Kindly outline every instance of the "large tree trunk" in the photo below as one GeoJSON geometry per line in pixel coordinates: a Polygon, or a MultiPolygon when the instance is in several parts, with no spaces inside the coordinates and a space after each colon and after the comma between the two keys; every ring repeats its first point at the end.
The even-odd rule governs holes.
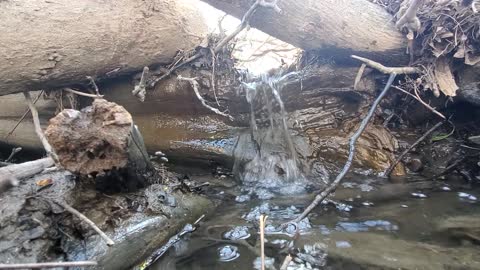
{"type": "Polygon", "coordinates": [[[87,81],[84,76],[109,77],[142,69],[144,66],[171,62],[177,51],[181,49],[187,50],[195,47],[206,33],[206,28],[199,13],[189,0],[158,0],[140,1],[122,0],[110,1],[82,0],[74,1],[66,0],[46,1],[42,0],[12,1],[0,1],[0,67],[0,95],[4,95],[28,90],[43,89],[87,81]]]}
{"type": "MultiPolygon", "coordinates": [[[[252,26],[279,39],[298,47],[307,50],[319,49],[326,56],[336,58],[341,56],[346,57],[353,53],[379,61],[383,63],[396,64],[406,61],[405,53],[406,41],[400,32],[396,29],[391,16],[380,7],[366,0],[307,0],[303,1],[291,0],[280,0],[277,5],[282,9],[281,15],[271,8],[260,8],[249,22],[252,26]]],[[[201,0],[240,19],[251,5],[253,1],[247,0],[201,0]]]]}

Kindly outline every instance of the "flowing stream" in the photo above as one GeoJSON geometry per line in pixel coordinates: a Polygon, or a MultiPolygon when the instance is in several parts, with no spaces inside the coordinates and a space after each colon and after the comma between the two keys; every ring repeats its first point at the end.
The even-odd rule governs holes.
{"type": "Polygon", "coordinates": [[[260,269],[259,215],[267,215],[266,236],[266,269],[280,269],[286,257],[290,254],[293,258],[286,269],[480,269],[480,253],[478,247],[480,240],[479,193],[465,188],[461,183],[448,183],[426,181],[420,178],[409,178],[400,183],[391,183],[382,178],[353,174],[347,177],[335,194],[299,224],[280,227],[280,225],[296,218],[313,197],[306,194],[313,179],[308,179],[308,167],[298,154],[294,137],[295,130],[289,127],[288,115],[281,97],[285,82],[296,77],[295,72],[282,76],[262,76],[244,85],[246,98],[250,106],[250,129],[248,134],[240,135],[234,150],[235,162],[232,174],[191,173],[195,181],[211,183],[207,194],[220,202],[215,212],[211,214],[196,232],[178,242],[159,260],[150,268],[155,270],[192,269],[260,269]]]}

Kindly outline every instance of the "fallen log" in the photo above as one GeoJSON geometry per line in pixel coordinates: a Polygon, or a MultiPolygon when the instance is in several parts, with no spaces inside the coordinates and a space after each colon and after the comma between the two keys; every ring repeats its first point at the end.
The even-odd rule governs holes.
{"type": "Polygon", "coordinates": [[[112,77],[139,70],[148,65],[170,63],[178,50],[190,50],[200,43],[207,30],[200,15],[190,0],[168,0],[134,1],[127,0],[109,1],[82,0],[78,1],[59,0],[54,1],[31,0],[33,1],[0,1],[0,31],[2,35],[0,42],[0,96],[23,91],[58,87],[78,83],[87,83],[86,75],[99,78],[112,77]]]}
{"type": "Polygon", "coordinates": [[[81,110],[66,109],[50,120],[49,125],[45,131],[45,135],[58,157],[60,163],[63,168],[73,173],[86,176],[103,177],[115,176],[127,189],[134,189],[145,185],[154,171],[145,148],[144,142],[137,128],[134,124],[131,115],[121,106],[103,99],[95,99],[91,105],[81,110]]]}
{"type": "MultiPolygon", "coordinates": [[[[262,8],[257,10],[249,22],[252,26],[283,41],[305,50],[317,50],[330,58],[347,57],[352,53],[388,64],[396,64],[403,63],[409,59],[405,56],[406,40],[396,28],[390,15],[379,6],[365,0],[334,0],[318,1],[312,0],[306,1],[282,0],[277,3],[282,11],[281,15],[274,10],[262,8]]],[[[201,0],[240,19],[251,4],[251,0],[201,0]]]]}

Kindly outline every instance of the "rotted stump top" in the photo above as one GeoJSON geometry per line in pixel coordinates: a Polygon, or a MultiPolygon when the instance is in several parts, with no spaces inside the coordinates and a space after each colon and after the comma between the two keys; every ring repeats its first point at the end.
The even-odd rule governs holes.
{"type": "Polygon", "coordinates": [[[126,167],[129,159],[128,154],[129,139],[133,125],[133,121],[129,112],[123,107],[113,102],[109,102],[103,99],[95,99],[91,106],[85,108],[80,111],[70,109],[66,109],[50,120],[49,125],[46,130],[45,134],[52,147],[58,156],[60,164],[66,169],[74,173],[85,175],[95,173],[99,173],[116,168],[121,168],[126,167]]]}

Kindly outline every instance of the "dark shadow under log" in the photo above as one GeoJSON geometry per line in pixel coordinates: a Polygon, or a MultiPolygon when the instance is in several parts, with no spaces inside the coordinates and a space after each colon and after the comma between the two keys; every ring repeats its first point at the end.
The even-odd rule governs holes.
{"type": "Polygon", "coordinates": [[[151,164],[142,138],[129,113],[121,106],[103,99],[95,99],[91,106],[86,107],[80,111],[69,109],[64,110],[52,119],[45,132],[46,137],[59,157],[59,161],[62,167],[71,172],[81,175],[90,175],[107,181],[102,181],[109,185],[120,186],[129,190],[135,189],[143,186],[153,174],[154,170],[151,164]]]}

